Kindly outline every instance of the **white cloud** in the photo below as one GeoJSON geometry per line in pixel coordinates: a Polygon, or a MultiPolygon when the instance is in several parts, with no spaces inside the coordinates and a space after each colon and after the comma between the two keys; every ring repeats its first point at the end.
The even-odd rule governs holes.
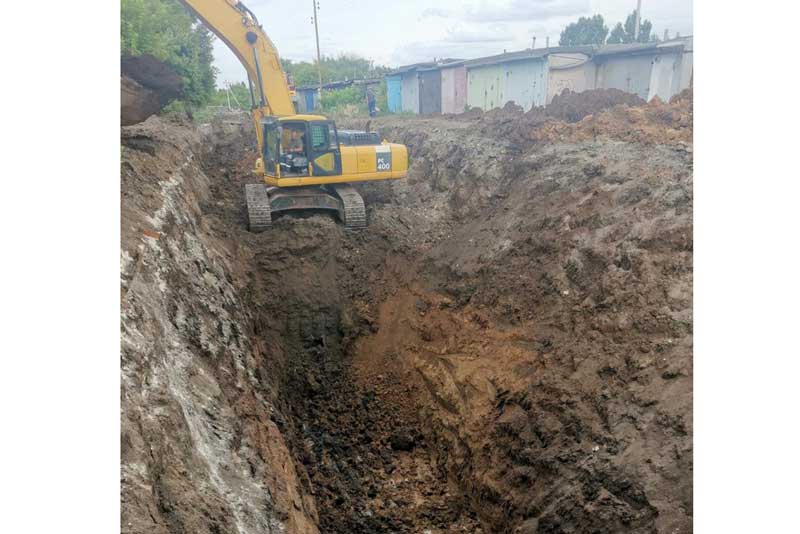
{"type": "Polygon", "coordinates": [[[450,43],[488,43],[507,42],[511,41],[508,32],[507,26],[503,25],[493,25],[489,28],[485,28],[472,26],[472,27],[461,24],[458,24],[447,29],[444,37],[442,41],[450,43]]]}
{"type": "Polygon", "coordinates": [[[588,13],[590,6],[590,0],[523,0],[489,1],[484,0],[477,2],[464,2],[462,6],[450,10],[442,9],[428,9],[423,13],[427,16],[433,16],[453,18],[476,22],[503,22],[552,18],[557,16],[578,15],[588,13]]]}
{"type": "MultiPolygon", "coordinates": [[[[533,35],[537,36],[537,46],[544,46],[546,37],[550,37],[551,45],[557,44],[561,30],[579,17],[598,13],[604,16],[609,27],[624,19],[636,6],[632,0],[451,0],[406,0],[390,2],[379,2],[363,0],[318,0],[320,4],[320,35],[322,54],[329,55],[352,52],[373,59],[379,64],[395,66],[446,57],[475,58],[530,47],[533,35]]],[[[311,2],[307,0],[243,0],[257,16],[283,57],[296,60],[314,60],[316,53],[311,2]]],[[[668,2],[644,0],[643,16],[653,22],[655,32],[660,36],[667,27],[673,35],[678,31],[685,35],[692,32],[692,0],[672,0],[668,2]]],[[[243,68],[220,40],[215,43],[216,64],[221,71],[219,82],[246,80],[243,68]]]]}
{"type": "Polygon", "coordinates": [[[512,49],[508,46],[503,46],[503,43],[479,42],[459,43],[443,41],[434,41],[432,42],[415,42],[404,45],[396,49],[391,56],[391,65],[407,65],[420,62],[431,61],[444,58],[465,59],[480,57],[502,53],[504,49],[512,49]]]}

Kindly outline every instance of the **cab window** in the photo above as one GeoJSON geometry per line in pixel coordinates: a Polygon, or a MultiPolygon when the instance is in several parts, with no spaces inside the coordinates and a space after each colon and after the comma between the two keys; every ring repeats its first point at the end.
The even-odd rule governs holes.
{"type": "Polygon", "coordinates": [[[263,132],[263,158],[267,169],[273,169],[279,160],[280,132],[278,124],[265,124],[263,132]]]}
{"type": "Polygon", "coordinates": [[[314,152],[324,152],[338,149],[338,141],[335,129],[332,123],[328,122],[316,122],[311,124],[310,128],[311,146],[311,150],[314,152]]]}

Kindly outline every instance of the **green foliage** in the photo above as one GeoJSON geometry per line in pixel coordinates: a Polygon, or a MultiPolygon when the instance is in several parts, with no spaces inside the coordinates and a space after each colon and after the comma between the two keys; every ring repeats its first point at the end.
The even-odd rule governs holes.
{"type": "Polygon", "coordinates": [[[577,22],[569,24],[561,33],[559,43],[560,46],[596,45],[602,45],[605,41],[609,31],[608,27],[604,23],[603,16],[598,14],[591,17],[580,17],[577,22]]]}
{"type": "MultiPolygon", "coordinates": [[[[368,115],[367,94],[367,86],[361,85],[353,85],[346,88],[335,90],[323,90],[322,97],[323,111],[327,114],[345,116],[368,115]]],[[[381,114],[388,111],[388,104],[386,84],[384,79],[380,84],[369,86],[375,96],[376,106],[381,114]]]]}
{"type": "Polygon", "coordinates": [[[658,40],[657,36],[651,35],[652,23],[648,20],[641,21],[639,38],[634,40],[636,10],[627,16],[625,24],[617,23],[610,33],[601,15],[595,15],[591,17],[582,17],[576,22],[570,24],[562,31],[559,42],[561,46],[596,45],[601,45],[606,42],[611,44],[639,42],[644,43],[658,40]]]}
{"type": "Polygon", "coordinates": [[[160,112],[162,116],[186,117],[192,115],[192,111],[189,106],[187,106],[186,102],[178,100],[174,100],[165,106],[160,112]]]}
{"type": "Polygon", "coordinates": [[[627,41],[627,36],[623,27],[621,23],[617,23],[617,24],[612,30],[609,36],[608,40],[608,44],[619,44],[627,41]]]}
{"type": "Polygon", "coordinates": [[[207,103],[211,98],[215,90],[216,69],[212,65],[213,57],[212,50],[213,36],[204,25],[199,24],[177,0],[121,0],[121,53],[135,55],[150,54],[172,66],[184,80],[184,98],[193,105],[198,106],[207,103]]]}
{"type": "MultiPolygon", "coordinates": [[[[293,77],[294,82],[296,86],[312,85],[318,83],[318,79],[316,67],[314,64],[307,62],[295,62],[292,60],[282,58],[281,63],[282,69],[293,77]]],[[[328,80],[323,80],[324,83],[328,80]]]]}
{"type": "MultiPolygon", "coordinates": [[[[193,111],[191,115],[191,119],[197,124],[206,124],[211,123],[214,119],[220,112],[225,111],[221,108],[216,106],[207,106],[194,111],[193,111]]],[[[164,114],[163,110],[161,114],[164,114]]]]}
{"type": "Polygon", "coordinates": [[[335,112],[344,109],[348,106],[355,106],[361,112],[361,108],[366,109],[366,103],[364,94],[359,86],[351,86],[343,89],[328,91],[323,91],[322,96],[322,104],[325,111],[335,112]]]}
{"type": "MultiPolygon", "coordinates": [[[[214,116],[221,112],[228,110],[240,110],[248,112],[251,110],[251,101],[249,89],[245,83],[241,82],[229,86],[229,88],[216,89],[205,106],[195,110],[191,114],[193,119],[196,123],[201,124],[210,122],[214,116]]],[[[176,107],[175,110],[171,109],[168,111],[179,113],[184,108],[176,107]]],[[[168,109],[172,107],[172,104],[162,111],[162,114],[166,113],[168,109]]]]}
{"type": "MultiPolygon", "coordinates": [[[[323,56],[321,64],[322,68],[322,78],[323,84],[338,81],[379,77],[390,70],[388,67],[374,65],[371,60],[352,54],[341,54],[336,57],[323,56]]],[[[281,60],[284,71],[292,75],[296,86],[315,85],[319,83],[317,67],[316,62],[312,63],[303,61],[297,62],[286,59],[281,60]]]]}
{"type": "Polygon", "coordinates": [[[372,85],[376,100],[376,106],[380,113],[389,113],[388,104],[388,92],[387,83],[384,77],[378,86],[373,86],[372,85]]]}
{"type": "Polygon", "coordinates": [[[251,99],[249,89],[244,82],[235,84],[231,84],[229,88],[217,89],[213,94],[209,102],[210,105],[215,106],[230,107],[234,109],[240,109],[248,111],[251,109],[251,99]]]}
{"type": "Polygon", "coordinates": [[[634,39],[635,27],[636,9],[627,17],[625,24],[618,23],[613,29],[610,34],[607,42],[610,44],[631,43],[636,42],[644,43],[657,40],[655,35],[651,36],[652,24],[649,20],[645,20],[641,21],[640,26],[639,39],[634,39]]]}
{"type": "MultiPolygon", "coordinates": [[[[336,57],[322,56],[322,74],[323,84],[338,81],[383,78],[384,73],[391,71],[388,67],[374,65],[371,60],[352,54],[341,54],[336,57]]],[[[366,87],[359,85],[353,85],[346,88],[334,90],[323,90],[322,99],[323,111],[327,114],[346,116],[367,114],[366,87]]],[[[281,60],[283,70],[291,75],[297,87],[306,86],[315,86],[319,83],[316,63],[298,62],[286,59],[281,60]]],[[[383,111],[387,110],[388,104],[386,83],[384,79],[379,85],[370,85],[376,97],[376,106],[383,111]]]]}

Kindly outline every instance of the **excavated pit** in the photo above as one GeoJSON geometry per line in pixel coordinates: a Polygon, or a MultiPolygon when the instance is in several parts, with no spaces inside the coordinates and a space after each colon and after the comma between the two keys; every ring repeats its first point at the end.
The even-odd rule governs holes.
{"type": "Polygon", "coordinates": [[[222,117],[207,131],[155,118],[122,130],[122,531],[134,533],[389,532],[642,532],[692,532],[692,243],[691,94],[673,103],[613,108],[567,123],[490,115],[456,121],[445,118],[379,119],[371,125],[385,136],[409,146],[412,164],[408,180],[359,187],[368,204],[369,230],[350,233],[326,215],[280,218],[268,233],[253,235],[245,230],[242,190],[254,157],[247,117],[222,117]],[[500,122],[503,131],[475,127],[500,122]]]}

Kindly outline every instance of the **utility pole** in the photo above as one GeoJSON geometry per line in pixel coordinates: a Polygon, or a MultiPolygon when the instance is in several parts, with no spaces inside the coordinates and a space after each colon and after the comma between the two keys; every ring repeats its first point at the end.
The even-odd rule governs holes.
{"type": "Polygon", "coordinates": [[[317,0],[312,0],[314,17],[313,18],[315,29],[317,56],[318,78],[318,90],[319,106],[322,110],[322,82],[321,61],[321,57],[319,41],[318,22],[318,13],[317,15],[318,5],[317,0]]]}
{"type": "Polygon", "coordinates": [[[549,48],[550,37],[546,36],[546,48],[550,49],[549,48]]]}
{"type": "Polygon", "coordinates": [[[232,85],[230,81],[227,82],[228,94],[228,104],[230,109],[230,98],[232,97],[234,102],[237,106],[237,109],[242,107],[241,106],[241,105],[236,97],[235,93],[232,89],[232,85]]]}
{"type": "Polygon", "coordinates": [[[536,41],[536,36],[533,36],[532,41],[532,49],[535,49],[536,41]]]}
{"type": "Polygon", "coordinates": [[[640,29],[641,13],[641,0],[637,0],[637,7],[635,19],[635,29],[634,33],[635,41],[638,42],[639,38],[640,29]]]}

